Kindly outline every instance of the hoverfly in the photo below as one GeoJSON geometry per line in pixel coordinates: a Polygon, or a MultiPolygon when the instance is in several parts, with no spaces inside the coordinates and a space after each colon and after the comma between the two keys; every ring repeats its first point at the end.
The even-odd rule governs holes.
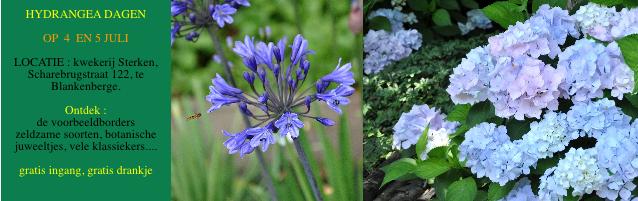
{"type": "Polygon", "coordinates": [[[188,120],[194,120],[199,119],[202,115],[201,113],[197,113],[195,114],[194,114],[185,118],[188,120]]]}

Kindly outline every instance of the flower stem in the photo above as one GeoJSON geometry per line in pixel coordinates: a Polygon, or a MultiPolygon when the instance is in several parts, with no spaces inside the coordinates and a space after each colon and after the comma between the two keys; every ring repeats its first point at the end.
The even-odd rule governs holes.
{"type": "Polygon", "coordinates": [[[305,152],[301,146],[301,145],[298,138],[295,138],[293,141],[296,149],[299,156],[299,159],[304,169],[306,176],[307,179],[310,184],[314,197],[316,201],[322,201],[322,197],[320,193],[310,166],[306,156],[305,152]]]}
{"type": "MultiPolygon", "coordinates": [[[[221,59],[222,65],[224,67],[224,71],[226,75],[226,79],[230,82],[231,86],[236,87],[236,83],[232,74],[231,68],[226,57],[225,56],[223,48],[222,48],[218,34],[218,28],[214,25],[210,25],[208,31],[213,43],[216,52],[221,59]]],[[[270,194],[271,200],[276,201],[278,200],[271,176],[267,170],[265,161],[261,152],[257,151],[256,152],[262,171],[262,176],[270,194]]],[[[247,127],[250,127],[251,125],[249,117],[242,113],[242,115],[244,122],[247,127]]]]}

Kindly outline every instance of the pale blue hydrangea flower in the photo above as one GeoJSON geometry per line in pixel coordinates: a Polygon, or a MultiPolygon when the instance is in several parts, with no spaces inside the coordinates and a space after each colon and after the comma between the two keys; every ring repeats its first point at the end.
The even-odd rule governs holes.
{"type": "Polygon", "coordinates": [[[394,133],[393,138],[393,148],[398,149],[407,149],[416,143],[425,130],[425,128],[429,126],[427,149],[424,153],[420,153],[422,157],[427,156],[427,152],[435,147],[448,145],[448,135],[454,133],[459,123],[457,122],[450,122],[445,120],[446,115],[441,113],[435,107],[431,108],[427,105],[414,105],[408,113],[403,113],[398,121],[393,128],[394,133]]]}
{"type": "Polygon", "coordinates": [[[446,90],[449,93],[452,100],[455,104],[472,104],[486,100],[488,95],[489,83],[491,79],[489,75],[490,71],[494,68],[495,60],[488,53],[485,47],[478,47],[471,50],[456,68],[453,69],[453,74],[449,77],[450,84],[446,90]]]}
{"type": "Polygon", "coordinates": [[[577,28],[576,22],[573,17],[570,16],[568,11],[564,10],[559,7],[550,8],[546,3],[538,8],[534,16],[531,17],[529,21],[533,24],[537,24],[537,26],[548,27],[548,29],[542,31],[549,31],[546,36],[548,39],[550,51],[548,55],[550,58],[554,58],[557,54],[561,52],[559,46],[564,44],[568,35],[579,38],[580,34],[577,28]]]}
{"type": "Polygon", "coordinates": [[[522,145],[526,147],[521,149],[537,159],[543,159],[552,156],[555,152],[563,151],[570,141],[576,138],[568,136],[567,114],[550,112],[549,112],[544,115],[542,120],[530,123],[530,131],[521,138],[522,145]]]}
{"type": "Polygon", "coordinates": [[[638,164],[631,163],[638,160],[638,141],[631,139],[630,134],[630,128],[628,123],[625,125],[620,125],[607,128],[604,136],[597,138],[597,142],[595,148],[598,153],[598,166],[602,169],[605,180],[603,185],[595,192],[598,196],[612,200],[619,198],[622,200],[629,200],[632,192],[636,186],[632,182],[638,175],[638,164]]]}
{"type": "Polygon", "coordinates": [[[525,177],[520,179],[519,180],[514,186],[507,196],[499,200],[500,201],[537,201],[539,200],[535,194],[533,193],[530,180],[525,177]]]}
{"type": "Polygon", "coordinates": [[[494,159],[496,155],[502,156],[501,147],[506,145],[511,148],[513,147],[508,135],[505,126],[497,126],[496,124],[484,122],[472,128],[465,133],[465,139],[459,147],[459,159],[462,161],[466,161],[465,166],[470,168],[471,172],[477,175],[478,178],[487,176],[491,181],[498,181],[502,180],[501,172],[505,172],[499,168],[495,168],[501,164],[495,164],[494,159]]]}
{"type": "Polygon", "coordinates": [[[610,31],[612,37],[617,39],[629,35],[633,34],[638,33],[638,26],[635,25],[638,24],[638,8],[626,9],[628,8],[623,8],[618,14],[620,17],[614,24],[610,31]]]}
{"type": "Polygon", "coordinates": [[[495,108],[495,112],[497,116],[506,118],[512,116],[518,120],[522,120],[526,117],[539,118],[543,109],[547,108],[551,110],[556,110],[558,106],[558,100],[560,93],[558,87],[565,77],[565,72],[559,69],[555,69],[539,60],[531,57],[520,57],[515,59],[510,57],[500,57],[495,64],[494,76],[490,82],[490,94],[488,98],[493,104],[495,108]]]}
{"type": "Polygon", "coordinates": [[[624,93],[632,92],[634,86],[633,77],[633,72],[624,62],[618,46],[615,42],[611,43],[606,47],[601,44],[589,39],[580,39],[573,45],[565,49],[565,51],[559,54],[558,68],[567,72],[566,80],[560,86],[563,96],[570,97],[572,101],[578,102],[589,100],[594,98],[603,97],[603,89],[612,89],[612,96],[622,99],[624,93]]]}
{"type": "Polygon", "coordinates": [[[617,107],[616,107],[614,102],[605,98],[600,100],[591,102],[578,102],[573,105],[567,115],[567,120],[573,136],[587,136],[597,138],[603,137],[607,128],[615,126],[629,125],[630,117],[626,115],[617,107]]]}
{"type": "Polygon", "coordinates": [[[471,10],[466,13],[468,18],[467,22],[465,23],[457,22],[457,24],[460,30],[462,35],[465,35],[471,31],[477,28],[484,29],[488,29],[492,27],[491,21],[484,14],[480,9],[474,9],[472,10],[471,10]]]}
{"type": "Polygon", "coordinates": [[[592,193],[594,190],[598,190],[603,184],[603,175],[604,171],[598,168],[596,157],[597,157],[597,153],[596,149],[571,148],[565,155],[565,157],[559,161],[556,167],[548,169],[541,178],[541,182],[539,188],[539,196],[540,200],[562,200],[562,197],[567,195],[567,189],[572,188],[572,196],[579,196],[592,193]]]}
{"type": "Polygon", "coordinates": [[[382,70],[387,65],[395,61],[397,61],[410,55],[413,50],[417,50],[421,45],[421,34],[415,30],[402,30],[390,33],[383,30],[376,31],[371,29],[364,38],[364,51],[366,54],[364,61],[364,72],[367,74],[375,74],[382,70]]]}
{"type": "Polygon", "coordinates": [[[605,41],[610,41],[613,39],[610,31],[613,24],[618,21],[620,17],[616,11],[615,7],[608,8],[591,2],[586,5],[580,7],[573,16],[578,23],[580,29],[584,35],[588,35],[600,40],[605,41]]]}

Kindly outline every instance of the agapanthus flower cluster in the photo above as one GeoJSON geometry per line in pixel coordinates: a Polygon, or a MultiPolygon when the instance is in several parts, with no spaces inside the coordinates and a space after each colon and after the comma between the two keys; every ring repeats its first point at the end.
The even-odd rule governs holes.
{"type": "Polygon", "coordinates": [[[520,121],[527,117],[539,118],[544,109],[556,110],[558,105],[558,99],[562,97],[576,101],[582,101],[602,97],[602,89],[611,89],[613,96],[622,99],[624,93],[632,91],[634,87],[633,73],[625,63],[617,44],[613,42],[606,46],[583,38],[574,45],[566,48],[563,53],[560,46],[564,44],[568,35],[576,38],[580,37],[576,20],[568,12],[557,7],[553,8],[543,4],[531,18],[524,22],[519,22],[511,26],[504,32],[488,39],[489,45],[471,50],[450,77],[450,85],[447,90],[455,104],[475,103],[488,99],[495,107],[496,116],[508,118],[512,116],[520,121]],[[540,56],[546,56],[554,60],[558,55],[558,67],[554,68],[541,60],[540,56]]]}
{"type": "Polygon", "coordinates": [[[492,25],[490,19],[485,16],[483,12],[479,9],[474,9],[469,11],[466,13],[468,19],[466,23],[457,22],[457,24],[460,30],[462,35],[465,35],[471,31],[477,28],[484,29],[488,29],[492,27],[492,25]]]}
{"type": "Polygon", "coordinates": [[[210,93],[205,99],[212,104],[208,112],[212,112],[226,105],[238,105],[241,112],[258,122],[242,131],[234,134],[224,131],[229,138],[224,143],[230,154],[239,153],[241,157],[252,152],[259,147],[265,152],[274,141],[274,134],[278,133],[280,137],[285,137],[296,139],[299,135],[299,129],[305,127],[302,118],[313,119],[326,126],[333,126],[335,122],[327,118],[308,115],[311,103],[317,101],[326,103],[331,109],[340,114],[343,112],[340,107],[349,103],[348,97],[354,93],[352,86],[355,83],[350,63],[342,65],[338,64],[334,71],[322,77],[307,89],[301,90],[308,77],[311,65],[306,56],[314,52],[308,48],[308,41],[298,34],[290,47],[289,59],[286,63],[286,40],[281,40],[276,43],[254,42],[253,38],[246,36],[244,41],[236,41],[233,51],[242,58],[244,64],[248,70],[243,73],[244,80],[250,85],[250,91],[245,92],[230,85],[219,75],[212,79],[213,84],[209,87],[210,93]],[[308,93],[314,89],[315,93],[308,93]]]}
{"type": "Polygon", "coordinates": [[[613,96],[622,99],[624,93],[632,92],[634,80],[633,72],[624,62],[618,46],[615,42],[610,43],[607,47],[590,39],[580,39],[573,45],[566,48],[563,52],[559,54],[558,69],[565,71],[567,75],[564,82],[560,86],[563,95],[575,102],[585,101],[594,98],[603,97],[603,89],[611,89],[613,96]]]}
{"type": "Polygon", "coordinates": [[[624,8],[619,12],[617,12],[615,7],[608,8],[595,3],[590,3],[580,7],[573,16],[578,23],[579,28],[584,34],[602,41],[610,41],[618,39],[631,34],[638,33],[638,29],[635,25],[638,21],[638,9],[635,8],[631,9],[624,8]]]}
{"type": "Polygon", "coordinates": [[[420,48],[422,42],[421,35],[417,30],[401,30],[389,33],[383,30],[369,30],[364,39],[364,51],[366,54],[364,61],[364,72],[367,74],[374,74],[380,72],[387,65],[395,61],[397,61],[410,55],[412,51],[420,48]]]}
{"type": "Polygon", "coordinates": [[[561,113],[555,113],[551,112],[544,115],[544,119],[537,122],[533,122],[530,126],[530,131],[518,140],[510,141],[506,128],[492,123],[482,123],[478,125],[466,132],[464,141],[460,146],[460,160],[467,160],[466,165],[479,177],[487,176],[492,181],[503,185],[509,181],[514,180],[522,174],[529,174],[530,168],[535,167],[537,160],[550,157],[555,153],[564,150],[572,138],[568,136],[566,115],[561,113]]]}
{"type": "Polygon", "coordinates": [[[420,158],[427,159],[427,153],[434,148],[448,145],[449,141],[449,135],[455,132],[459,124],[458,122],[450,122],[444,119],[447,117],[435,108],[431,108],[427,105],[414,105],[408,113],[403,113],[398,121],[393,128],[394,133],[393,138],[393,148],[398,149],[408,149],[417,142],[427,127],[428,127],[426,151],[425,149],[423,153],[420,153],[420,158]]]}
{"type": "Polygon", "coordinates": [[[390,21],[393,33],[394,32],[404,30],[403,24],[406,23],[413,24],[418,22],[414,13],[410,13],[406,14],[401,12],[398,10],[384,8],[382,9],[378,9],[374,11],[373,11],[368,15],[368,19],[372,19],[376,17],[384,17],[388,19],[390,21]]]}
{"type": "Polygon", "coordinates": [[[171,30],[171,45],[176,38],[183,37],[188,41],[196,41],[200,35],[201,31],[206,29],[210,26],[215,26],[224,27],[225,25],[233,23],[233,16],[240,7],[245,7],[250,6],[250,2],[247,0],[224,0],[223,3],[212,3],[212,1],[205,1],[210,3],[204,3],[204,1],[182,0],[171,0],[172,29],[171,30]]]}

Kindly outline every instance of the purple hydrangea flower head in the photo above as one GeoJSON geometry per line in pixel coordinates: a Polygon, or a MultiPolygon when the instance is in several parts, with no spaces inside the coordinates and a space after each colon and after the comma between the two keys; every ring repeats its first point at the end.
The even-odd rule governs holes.
{"type": "Polygon", "coordinates": [[[589,4],[580,7],[573,16],[578,23],[578,25],[583,34],[591,36],[599,40],[605,41],[609,41],[613,40],[610,30],[614,23],[618,21],[620,17],[616,11],[615,7],[607,8],[595,3],[587,3],[589,4]]]}
{"type": "Polygon", "coordinates": [[[233,50],[243,61],[248,70],[242,74],[249,87],[249,91],[243,91],[230,85],[219,74],[214,78],[210,87],[210,92],[206,98],[211,105],[209,112],[214,111],[225,105],[237,104],[241,113],[257,122],[243,131],[230,137],[225,145],[233,153],[247,154],[259,147],[263,152],[279,138],[286,137],[294,139],[298,138],[300,133],[299,129],[304,127],[303,118],[311,119],[325,126],[332,126],[336,123],[328,118],[309,115],[312,102],[325,102],[327,106],[340,113],[340,107],[349,103],[348,97],[355,93],[352,87],[354,83],[353,74],[349,72],[350,64],[339,67],[324,80],[317,81],[315,86],[312,81],[306,82],[311,71],[310,62],[307,57],[312,53],[308,46],[308,42],[299,34],[290,47],[289,51],[285,51],[286,45],[285,39],[281,39],[278,43],[254,41],[252,37],[246,36],[243,41],[236,41],[233,50]],[[291,56],[283,55],[290,51],[291,56]],[[336,87],[330,84],[336,82],[336,87]]]}
{"type": "Polygon", "coordinates": [[[422,41],[422,35],[416,30],[413,29],[409,30],[400,30],[393,32],[387,32],[383,30],[376,31],[371,29],[364,38],[364,51],[366,54],[364,61],[364,72],[367,74],[375,74],[381,71],[387,65],[395,61],[397,61],[410,55],[412,51],[420,48],[422,41]]]}
{"type": "Polygon", "coordinates": [[[212,17],[220,27],[224,27],[225,24],[231,24],[233,23],[233,19],[232,15],[236,13],[237,9],[228,4],[223,4],[219,5],[210,5],[209,8],[212,17]]]}
{"type": "Polygon", "coordinates": [[[489,83],[491,79],[490,72],[494,69],[495,59],[487,52],[486,47],[478,47],[471,50],[462,60],[460,65],[453,69],[453,74],[449,77],[450,83],[446,91],[449,93],[452,100],[455,104],[472,104],[487,100],[489,88],[489,83]]]}
{"type": "Polygon", "coordinates": [[[426,158],[428,152],[435,147],[434,145],[443,146],[447,145],[448,141],[448,135],[454,133],[459,124],[458,122],[450,122],[446,120],[445,121],[446,115],[441,113],[435,108],[431,108],[427,105],[414,105],[408,113],[403,113],[398,121],[393,128],[393,140],[392,147],[396,149],[408,149],[417,142],[427,127],[429,127],[428,134],[428,149],[421,153],[422,158],[426,158]]]}

